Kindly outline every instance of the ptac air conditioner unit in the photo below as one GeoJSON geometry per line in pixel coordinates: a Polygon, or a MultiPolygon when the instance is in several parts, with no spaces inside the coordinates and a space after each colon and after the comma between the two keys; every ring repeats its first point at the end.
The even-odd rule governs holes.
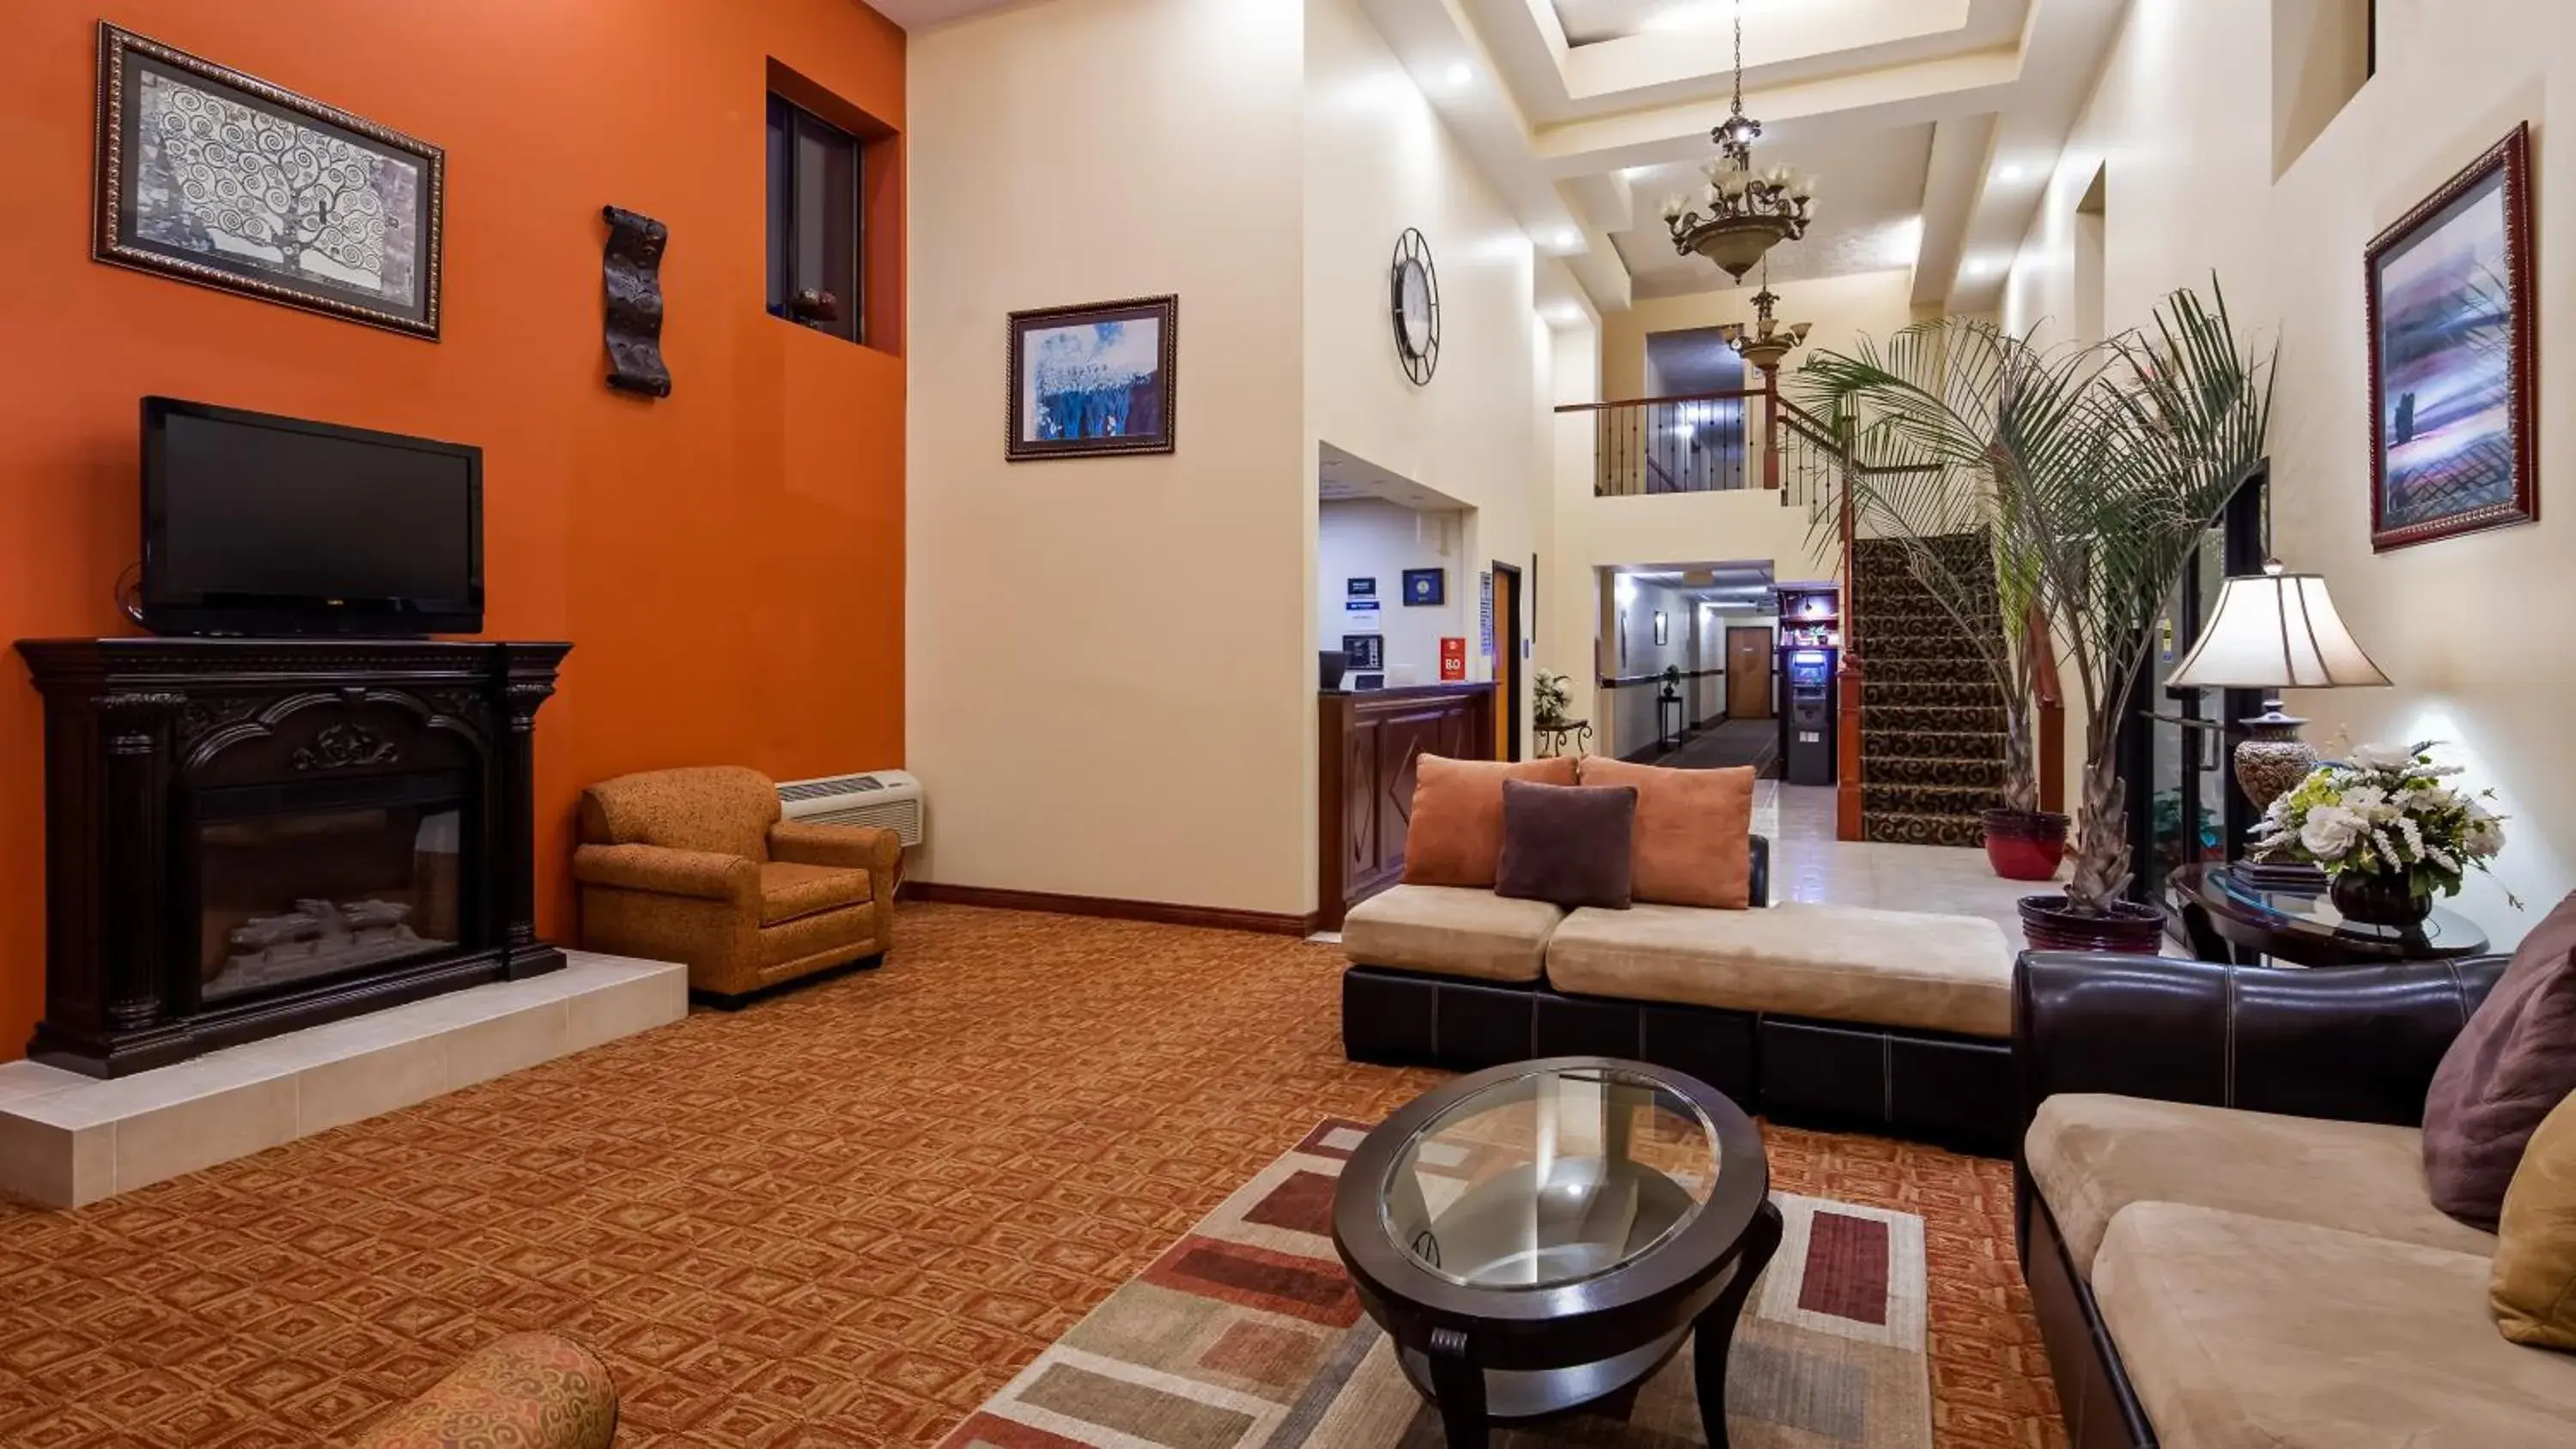
{"type": "Polygon", "coordinates": [[[871,826],[893,830],[906,848],[920,844],[923,837],[923,790],[917,778],[904,770],[885,770],[777,783],[777,790],[785,818],[810,823],[871,826]]]}

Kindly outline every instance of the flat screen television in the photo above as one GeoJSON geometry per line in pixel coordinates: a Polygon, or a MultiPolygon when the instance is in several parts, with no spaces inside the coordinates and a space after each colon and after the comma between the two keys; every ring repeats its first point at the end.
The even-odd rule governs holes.
{"type": "Polygon", "coordinates": [[[157,397],[143,399],[143,538],[140,609],[145,626],[161,633],[405,635],[479,632],[483,626],[480,448],[157,397]]]}

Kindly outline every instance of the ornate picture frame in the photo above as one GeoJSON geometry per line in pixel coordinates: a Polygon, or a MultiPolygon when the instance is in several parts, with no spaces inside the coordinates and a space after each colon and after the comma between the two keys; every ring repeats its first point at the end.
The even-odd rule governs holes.
{"type": "Polygon", "coordinates": [[[2535,395],[2537,293],[2533,281],[2529,127],[2524,123],[2374,238],[2364,254],[2365,312],[2370,374],[2372,547],[2382,551],[2537,519],[2535,395]]]}
{"type": "Polygon", "coordinates": [[[103,21],[99,24],[93,259],[436,341],[440,335],[445,158],[441,147],[103,21]]]}
{"type": "Polygon", "coordinates": [[[1167,295],[1101,303],[1020,311],[1009,313],[1006,448],[1007,461],[1171,453],[1175,450],[1177,296],[1167,295]]]}

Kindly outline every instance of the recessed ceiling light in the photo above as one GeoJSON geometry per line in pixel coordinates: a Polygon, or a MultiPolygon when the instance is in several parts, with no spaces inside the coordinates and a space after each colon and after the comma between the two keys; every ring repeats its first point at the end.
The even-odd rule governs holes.
{"type": "Polygon", "coordinates": [[[2000,180],[2007,183],[2019,181],[2024,174],[2023,168],[2018,165],[2006,165],[2000,169],[1998,175],[2000,180]]]}
{"type": "Polygon", "coordinates": [[[1446,73],[1447,83],[1453,87],[1464,87],[1472,83],[1474,77],[1472,69],[1462,61],[1451,65],[1446,73]]]}
{"type": "Polygon", "coordinates": [[[1555,243],[1559,248],[1571,248],[1577,245],[1579,241],[1579,235],[1572,229],[1562,229],[1556,234],[1555,243]]]}

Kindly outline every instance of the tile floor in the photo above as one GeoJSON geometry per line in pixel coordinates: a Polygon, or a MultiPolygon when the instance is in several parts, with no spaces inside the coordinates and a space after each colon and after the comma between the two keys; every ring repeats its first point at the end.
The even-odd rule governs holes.
{"type": "Polygon", "coordinates": [[[2046,887],[1996,878],[1981,850],[1872,842],[1843,842],[1835,839],[1835,791],[1830,787],[1789,785],[1765,779],[1756,785],[1754,829],[1772,840],[1772,900],[1826,903],[1907,911],[1984,916],[1997,922],[2017,951],[2026,944],[2016,910],[2017,899],[2046,887]]]}

